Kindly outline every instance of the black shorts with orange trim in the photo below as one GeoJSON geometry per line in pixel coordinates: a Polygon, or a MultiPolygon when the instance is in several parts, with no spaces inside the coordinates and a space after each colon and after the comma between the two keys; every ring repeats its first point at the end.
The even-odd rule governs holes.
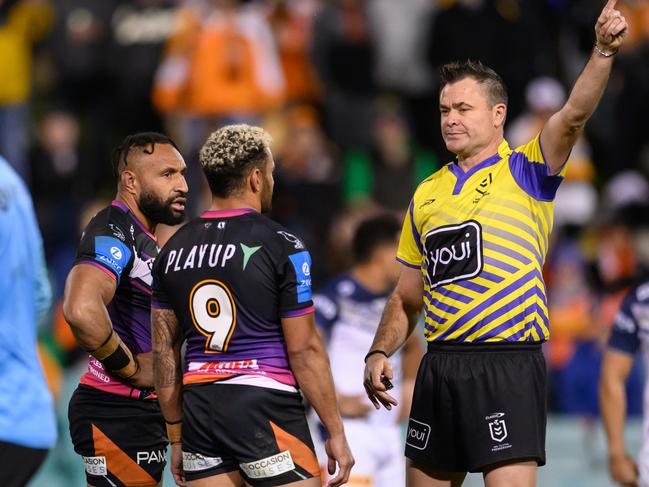
{"type": "Polygon", "coordinates": [[[161,480],[166,461],[167,440],[164,420],[157,400],[139,400],[115,395],[84,385],[79,385],[71,399],[68,412],[71,436],[75,451],[82,456],[88,484],[95,487],[136,486],[146,486],[155,485],[161,480]]]}
{"type": "Polygon", "coordinates": [[[182,437],[183,465],[186,479],[192,481],[238,470],[247,482],[256,487],[280,486],[320,475],[319,469],[300,394],[255,386],[239,384],[210,383],[185,386],[183,394],[183,422],[182,437]]]}

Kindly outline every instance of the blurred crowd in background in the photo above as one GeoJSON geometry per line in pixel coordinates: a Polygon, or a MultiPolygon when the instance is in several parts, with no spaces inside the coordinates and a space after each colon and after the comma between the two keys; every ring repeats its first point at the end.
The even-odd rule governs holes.
{"type": "MultiPolygon", "coordinates": [[[[512,148],[532,138],[566,99],[566,94],[591,52],[594,41],[593,27],[604,1],[597,0],[0,0],[0,152],[29,183],[40,223],[56,301],[60,300],[82,227],[95,212],[113,198],[116,184],[110,165],[111,151],[125,135],[138,131],[164,131],[177,142],[188,165],[191,214],[196,215],[210,203],[196,156],[207,135],[222,124],[244,122],[263,126],[274,136],[273,150],[277,167],[272,217],[302,237],[313,254],[315,287],[349,265],[349,242],[357,221],[385,210],[403,215],[418,182],[453,158],[444,148],[439,129],[437,67],[450,60],[479,59],[496,70],[507,82],[510,98],[506,136],[512,148]]],[[[649,269],[649,123],[649,0],[621,0],[617,5],[630,24],[629,36],[617,58],[607,92],[571,157],[567,177],[557,196],[554,241],[546,265],[552,339],[545,347],[551,374],[550,409],[596,419],[598,373],[602,349],[623,293],[649,269]]],[[[40,333],[42,357],[55,395],[70,381],[75,385],[79,373],[67,373],[84,360],[56,304],[40,333]]],[[[641,372],[637,366],[629,386],[629,413],[641,413],[641,372]]]]}

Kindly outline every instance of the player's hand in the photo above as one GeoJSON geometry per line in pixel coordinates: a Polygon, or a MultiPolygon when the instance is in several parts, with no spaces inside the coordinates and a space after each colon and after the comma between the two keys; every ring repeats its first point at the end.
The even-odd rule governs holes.
{"type": "Polygon", "coordinates": [[[186,484],[183,467],[182,444],[180,443],[173,443],[171,446],[171,458],[170,469],[174,480],[176,484],[181,487],[185,487],[186,484]]]}
{"type": "Polygon", "coordinates": [[[633,459],[626,454],[622,455],[609,457],[609,467],[612,479],[617,483],[626,487],[636,487],[638,478],[638,469],[636,464],[633,459]]]}
{"type": "Polygon", "coordinates": [[[619,11],[615,9],[617,0],[608,0],[596,23],[595,29],[597,46],[601,51],[612,53],[616,52],[622,44],[628,30],[628,24],[626,20],[619,11]]]}
{"type": "Polygon", "coordinates": [[[153,379],[153,355],[151,351],[146,353],[142,353],[134,356],[135,361],[138,363],[139,368],[137,373],[127,380],[133,386],[139,389],[154,388],[153,379]]]}
{"type": "Polygon", "coordinates": [[[328,473],[333,476],[336,471],[336,464],[338,467],[338,474],[327,483],[328,487],[337,487],[344,484],[348,481],[351,469],[355,462],[345,436],[344,433],[337,435],[333,435],[328,438],[325,443],[325,450],[328,457],[328,473]]]}
{"type": "Polygon", "coordinates": [[[385,379],[392,380],[393,376],[392,366],[388,358],[378,353],[372,355],[367,358],[364,375],[364,386],[370,400],[376,409],[380,409],[380,403],[387,409],[391,410],[393,405],[398,405],[398,401],[387,392],[386,384],[384,383],[385,379]]]}
{"type": "Polygon", "coordinates": [[[366,401],[364,396],[348,395],[344,395],[338,394],[337,399],[341,416],[345,418],[363,418],[370,412],[371,406],[366,401]]]}

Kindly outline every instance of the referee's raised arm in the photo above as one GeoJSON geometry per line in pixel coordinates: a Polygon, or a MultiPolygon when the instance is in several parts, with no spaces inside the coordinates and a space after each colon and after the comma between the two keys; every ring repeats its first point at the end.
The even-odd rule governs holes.
{"type": "Polygon", "coordinates": [[[578,78],[564,107],[550,118],[543,129],[540,141],[547,164],[553,174],[560,172],[564,165],[573,146],[581,134],[586,123],[595,110],[607,84],[614,58],[623,42],[628,30],[628,25],[625,19],[615,7],[618,0],[608,0],[595,26],[596,40],[592,53],[584,69],[578,78]]]}

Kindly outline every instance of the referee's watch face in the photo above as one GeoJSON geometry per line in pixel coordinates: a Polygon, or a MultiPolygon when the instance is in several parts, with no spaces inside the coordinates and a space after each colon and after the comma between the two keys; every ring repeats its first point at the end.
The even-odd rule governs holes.
{"type": "Polygon", "coordinates": [[[479,152],[501,136],[505,117],[506,108],[504,104],[496,104],[492,108],[485,86],[474,79],[468,77],[454,83],[448,84],[443,88],[440,94],[440,109],[442,136],[448,150],[461,158],[469,157],[479,152]]]}

